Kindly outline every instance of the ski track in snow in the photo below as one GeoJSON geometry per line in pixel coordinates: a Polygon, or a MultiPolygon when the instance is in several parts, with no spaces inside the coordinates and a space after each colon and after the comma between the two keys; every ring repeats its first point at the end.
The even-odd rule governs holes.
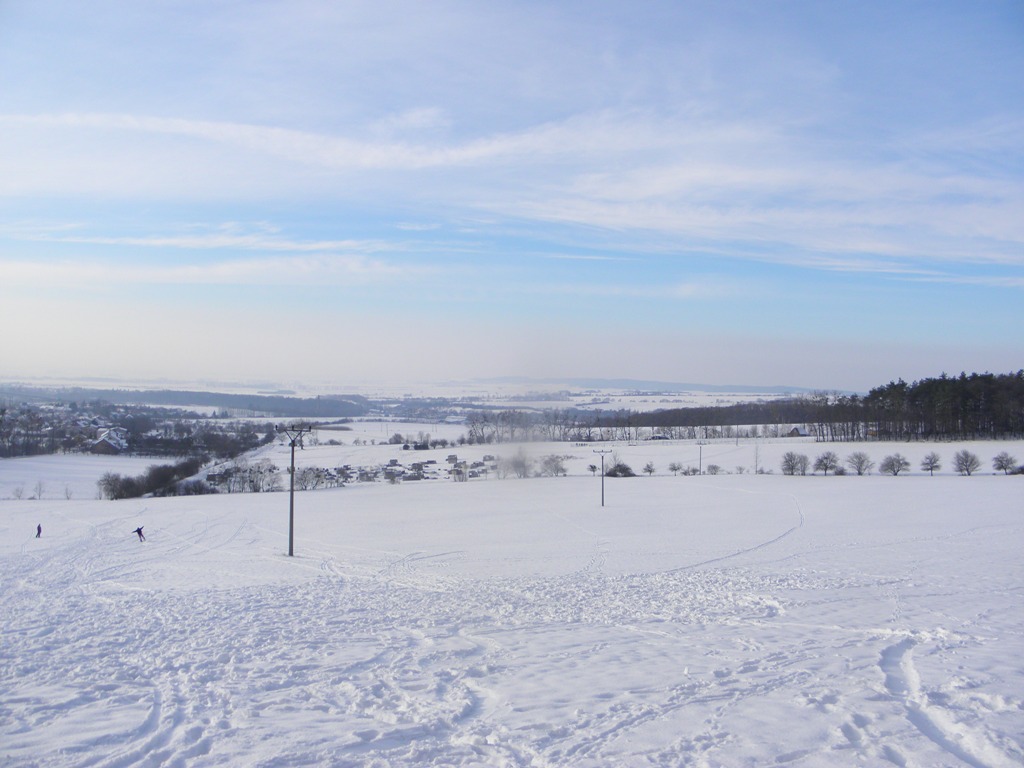
{"type": "Polygon", "coordinates": [[[609,570],[617,549],[615,534],[583,516],[556,512],[586,543],[567,546],[562,573],[474,574],[467,548],[375,549],[352,544],[351,557],[321,538],[303,541],[302,556],[288,563],[289,579],[251,579],[253,572],[282,568],[281,555],[267,553],[265,528],[245,506],[204,504],[171,524],[146,526],[150,541],[140,545],[128,537],[141,513],[114,518],[92,511],[62,513],[69,524],[89,518],[80,538],[42,547],[26,541],[0,563],[4,594],[0,607],[0,763],[7,766],[385,765],[389,766],[826,765],[968,766],[991,768],[1023,764],[1024,702],[1011,686],[998,686],[996,622],[1007,621],[1018,652],[1022,645],[1021,619],[994,614],[1021,594],[1019,583],[993,575],[972,593],[975,613],[938,601],[941,569],[930,566],[938,546],[957,547],[994,529],[1020,543],[1020,529],[1005,522],[955,528],[950,534],[895,536],[898,567],[877,553],[885,544],[818,536],[829,515],[791,494],[724,489],[707,492],[781,499],[771,525],[755,540],[736,538],[725,552],[660,569],[609,570]],[[239,583],[197,587],[194,570],[205,566],[219,574],[241,574],[239,583]],[[171,588],[153,589],[153,573],[165,574],[171,588]],[[984,598],[1002,595],[985,610],[984,598]]]}
{"type": "Polygon", "coordinates": [[[776,544],[802,528],[805,522],[805,516],[798,500],[790,494],[785,495],[791,501],[798,516],[797,524],[772,538],[729,554],[714,558],[690,565],[683,566],[677,570],[700,568],[721,563],[741,556],[759,551],[776,544]]]}

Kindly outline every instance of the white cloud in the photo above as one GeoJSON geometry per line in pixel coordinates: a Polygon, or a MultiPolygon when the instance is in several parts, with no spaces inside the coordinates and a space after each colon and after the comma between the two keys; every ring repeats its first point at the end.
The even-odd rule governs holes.
{"type": "Polygon", "coordinates": [[[434,231],[440,229],[441,225],[437,223],[424,223],[402,222],[396,225],[397,229],[405,231],[418,232],[425,232],[434,231]]]}
{"type": "Polygon", "coordinates": [[[169,248],[193,250],[221,250],[226,249],[293,252],[323,252],[336,251],[369,253],[387,251],[393,252],[403,250],[400,244],[383,241],[341,240],[322,240],[302,241],[287,239],[261,233],[243,234],[218,233],[191,235],[111,236],[40,234],[22,236],[26,240],[78,244],[122,246],[140,248],[169,248]]]}
{"type": "Polygon", "coordinates": [[[497,134],[459,143],[427,145],[396,141],[375,141],[276,127],[227,122],[120,114],[66,113],[34,115],[0,115],[0,123],[12,127],[64,129],[71,131],[91,130],[109,134],[171,135],[226,145],[303,164],[335,169],[400,169],[413,170],[444,166],[458,166],[525,158],[534,161],[540,156],[555,154],[565,156],[598,151],[625,151],[654,142],[664,146],[667,137],[641,124],[618,119],[611,115],[579,116],[563,122],[545,124],[523,131],[497,134]]]}
{"type": "Polygon", "coordinates": [[[120,286],[135,284],[276,285],[346,285],[402,281],[419,279],[434,272],[431,267],[396,265],[362,256],[306,255],[302,256],[207,261],[195,264],[126,264],[83,258],[50,261],[0,260],[4,272],[6,285],[85,286],[89,285],[120,286]]]}
{"type": "Polygon", "coordinates": [[[420,107],[389,115],[373,122],[371,126],[371,131],[386,137],[408,133],[414,134],[426,132],[430,133],[451,127],[452,123],[451,119],[444,110],[436,107],[420,107]]]}
{"type": "Polygon", "coordinates": [[[926,282],[1010,289],[1024,289],[1024,277],[1020,276],[996,275],[991,276],[961,275],[928,275],[917,278],[920,282],[926,282]]]}
{"type": "MultiPolygon", "coordinates": [[[[801,127],[607,109],[507,132],[425,143],[353,137],[230,122],[94,113],[0,116],[0,127],[27,142],[25,130],[56,130],[55,156],[42,174],[34,172],[42,157],[0,149],[0,193],[40,195],[75,190],[122,196],[145,194],[279,196],[294,193],[328,198],[367,188],[367,205],[429,205],[428,213],[486,211],[499,220],[507,217],[635,232],[641,230],[681,236],[692,245],[723,243],[761,245],[759,258],[785,260],[792,249],[827,255],[849,253],[894,258],[1024,264],[1024,188],[1015,180],[947,164],[935,150],[914,160],[883,147],[871,158],[827,155],[805,142],[801,127]],[[170,148],[156,139],[172,136],[170,148]]],[[[393,117],[395,124],[418,128],[441,124],[446,119],[435,108],[417,108],[393,117]]],[[[251,234],[234,236],[234,247],[275,247],[270,239],[251,234]]],[[[205,247],[216,238],[180,238],[180,247],[205,247]]],[[[325,249],[350,246],[329,241],[325,249]]]]}
{"type": "Polygon", "coordinates": [[[701,300],[737,297],[748,294],[749,289],[744,280],[733,278],[709,278],[699,280],[673,281],[659,284],[639,283],[626,284],[620,283],[545,283],[523,288],[524,292],[602,298],[617,298],[663,300],[701,300]]]}

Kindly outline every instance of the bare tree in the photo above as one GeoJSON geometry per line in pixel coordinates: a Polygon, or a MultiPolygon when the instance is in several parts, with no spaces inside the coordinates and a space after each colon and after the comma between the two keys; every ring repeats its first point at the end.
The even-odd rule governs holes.
{"type": "Polygon", "coordinates": [[[922,471],[927,471],[930,475],[934,475],[934,471],[941,469],[941,460],[939,455],[935,452],[931,452],[923,458],[920,466],[922,471]]]}
{"type": "Polygon", "coordinates": [[[954,468],[959,474],[969,476],[981,467],[981,463],[977,456],[968,450],[964,449],[955,453],[953,464],[954,468]]]}
{"type": "Polygon", "coordinates": [[[855,452],[846,457],[845,462],[848,467],[860,476],[870,473],[874,467],[874,463],[866,453],[862,452],[855,452]]]}
{"type": "Polygon", "coordinates": [[[648,476],[652,476],[655,472],[655,468],[654,463],[650,461],[644,465],[643,470],[648,476]]]}
{"type": "Polygon", "coordinates": [[[814,471],[822,471],[827,476],[828,472],[836,470],[839,465],[839,458],[837,454],[831,451],[826,451],[815,458],[814,467],[814,471]]]}
{"type": "Polygon", "coordinates": [[[547,455],[541,460],[540,471],[542,475],[554,477],[566,474],[564,462],[561,456],[555,455],[547,455]]]}
{"type": "Polygon", "coordinates": [[[897,453],[884,457],[879,467],[881,472],[897,476],[902,472],[909,470],[910,464],[909,460],[904,457],[901,454],[897,453]]]}
{"type": "Polygon", "coordinates": [[[521,447],[512,458],[499,460],[499,477],[503,477],[511,474],[520,479],[530,477],[533,462],[521,447]]]}
{"type": "Polygon", "coordinates": [[[674,474],[672,475],[677,475],[679,471],[683,470],[683,465],[678,462],[671,462],[668,466],[668,470],[674,474]]]}
{"type": "Polygon", "coordinates": [[[308,467],[296,469],[296,488],[300,490],[315,490],[325,483],[326,479],[326,473],[322,468],[308,467]]]}
{"type": "Polygon", "coordinates": [[[224,481],[224,490],[228,493],[240,493],[246,490],[246,486],[249,463],[245,456],[240,456],[223,468],[222,474],[224,481]]]}
{"type": "Polygon", "coordinates": [[[783,455],[781,466],[783,473],[787,475],[805,475],[809,466],[809,458],[805,455],[796,453],[791,451],[783,455]]]}
{"type": "Polygon", "coordinates": [[[245,473],[243,490],[255,493],[275,491],[280,489],[280,478],[277,473],[278,469],[269,459],[265,458],[249,465],[245,473]]]}
{"type": "Polygon", "coordinates": [[[994,469],[1004,471],[1004,474],[1008,474],[1017,468],[1017,463],[1016,458],[1004,451],[993,458],[993,465],[994,469]]]}

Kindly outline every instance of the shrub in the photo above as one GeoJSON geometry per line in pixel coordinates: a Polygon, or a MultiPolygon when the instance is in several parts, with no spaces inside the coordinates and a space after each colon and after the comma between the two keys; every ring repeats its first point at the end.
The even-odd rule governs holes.
{"type": "Polygon", "coordinates": [[[97,484],[102,495],[111,500],[118,500],[138,497],[144,494],[143,487],[138,478],[125,477],[115,473],[108,472],[103,475],[97,484]]]}
{"type": "Polygon", "coordinates": [[[611,467],[606,470],[605,475],[608,477],[636,477],[635,473],[629,465],[621,461],[616,461],[611,467]]]}
{"type": "Polygon", "coordinates": [[[151,491],[168,486],[177,479],[175,466],[166,464],[164,465],[153,465],[147,468],[146,474],[142,477],[142,484],[151,491]]]}
{"type": "Polygon", "coordinates": [[[218,493],[218,490],[203,480],[197,479],[178,482],[174,488],[175,494],[179,496],[205,495],[218,493]]]}

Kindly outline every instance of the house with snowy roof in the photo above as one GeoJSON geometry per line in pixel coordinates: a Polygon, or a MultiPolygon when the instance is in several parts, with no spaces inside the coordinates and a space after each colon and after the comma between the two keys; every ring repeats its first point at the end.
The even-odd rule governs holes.
{"type": "Polygon", "coordinates": [[[90,452],[97,454],[110,455],[115,455],[123,453],[128,450],[127,431],[122,428],[116,427],[105,429],[100,431],[96,440],[90,448],[90,452]]]}

